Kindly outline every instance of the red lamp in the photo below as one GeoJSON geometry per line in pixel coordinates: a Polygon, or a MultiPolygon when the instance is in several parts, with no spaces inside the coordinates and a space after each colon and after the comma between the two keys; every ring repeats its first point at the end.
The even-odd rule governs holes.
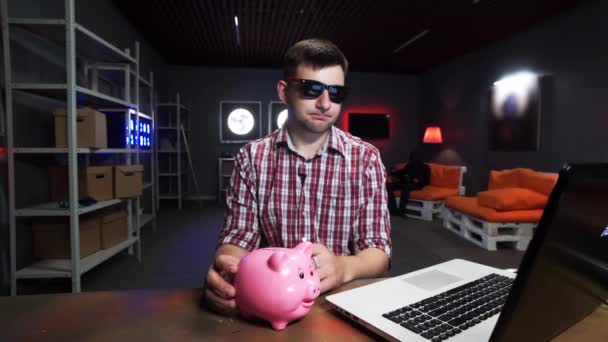
{"type": "Polygon", "coordinates": [[[425,131],[423,139],[423,143],[442,143],[443,141],[441,129],[439,126],[428,126],[425,131]]]}

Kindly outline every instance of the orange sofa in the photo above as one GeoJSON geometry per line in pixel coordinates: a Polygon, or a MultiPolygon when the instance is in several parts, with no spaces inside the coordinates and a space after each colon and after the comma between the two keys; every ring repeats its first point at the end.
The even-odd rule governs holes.
{"type": "MultiPolygon", "coordinates": [[[[434,218],[441,215],[445,199],[450,196],[461,195],[465,194],[465,188],[463,185],[463,175],[468,169],[464,166],[451,166],[433,163],[426,163],[430,168],[430,184],[421,189],[410,192],[409,200],[406,206],[406,215],[410,217],[430,221],[434,218]]],[[[396,169],[401,169],[405,167],[406,163],[395,164],[396,169]]],[[[396,190],[394,194],[398,200],[400,195],[400,190],[396,190]]]]}
{"type": "Polygon", "coordinates": [[[557,175],[540,172],[524,168],[518,168],[500,171],[491,170],[487,190],[480,192],[474,197],[453,196],[446,199],[443,216],[444,222],[444,227],[489,250],[495,250],[498,242],[507,242],[515,245],[516,249],[522,250],[526,248],[534,229],[541,217],[549,196],[557,179],[557,175]]]}

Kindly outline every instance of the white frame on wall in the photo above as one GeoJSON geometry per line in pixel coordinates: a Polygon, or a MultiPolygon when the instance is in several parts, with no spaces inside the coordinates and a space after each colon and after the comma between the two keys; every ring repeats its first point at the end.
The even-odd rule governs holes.
{"type": "Polygon", "coordinates": [[[273,131],[273,125],[274,121],[272,108],[273,106],[273,104],[279,104],[285,106],[285,108],[287,108],[286,104],[280,101],[270,101],[268,105],[268,111],[267,115],[268,121],[268,134],[272,133],[273,131]]]}
{"type": "Polygon", "coordinates": [[[244,101],[224,100],[219,102],[219,123],[220,143],[245,143],[262,137],[261,107],[261,101],[244,101]],[[246,104],[248,108],[252,105],[257,105],[257,112],[253,113],[254,119],[254,132],[255,130],[255,125],[257,125],[257,135],[252,138],[236,140],[232,139],[224,139],[223,133],[224,125],[223,108],[223,104],[246,104]]]}

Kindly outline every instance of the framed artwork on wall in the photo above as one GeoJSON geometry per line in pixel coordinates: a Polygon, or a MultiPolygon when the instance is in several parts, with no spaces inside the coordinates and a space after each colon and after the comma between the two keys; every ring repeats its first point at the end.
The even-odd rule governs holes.
{"type": "Polygon", "coordinates": [[[280,128],[284,123],[287,118],[287,108],[285,104],[279,101],[271,101],[268,106],[268,133],[271,133],[280,128]]]}
{"type": "Polygon", "coordinates": [[[260,138],[262,133],[261,124],[261,102],[255,101],[220,101],[219,115],[220,143],[243,143],[260,138]]]}
{"type": "Polygon", "coordinates": [[[520,73],[505,78],[499,81],[495,82],[490,92],[489,143],[489,149],[496,151],[537,151],[540,147],[540,129],[541,107],[540,76],[529,73],[520,73]]]}

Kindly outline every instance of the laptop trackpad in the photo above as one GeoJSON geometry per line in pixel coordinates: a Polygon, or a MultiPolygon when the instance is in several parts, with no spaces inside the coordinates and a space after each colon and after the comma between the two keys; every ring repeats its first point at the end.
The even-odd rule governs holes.
{"type": "Polygon", "coordinates": [[[405,282],[424,290],[431,291],[449,285],[462,279],[456,276],[449,274],[436,270],[432,270],[407,278],[403,279],[405,282]]]}

